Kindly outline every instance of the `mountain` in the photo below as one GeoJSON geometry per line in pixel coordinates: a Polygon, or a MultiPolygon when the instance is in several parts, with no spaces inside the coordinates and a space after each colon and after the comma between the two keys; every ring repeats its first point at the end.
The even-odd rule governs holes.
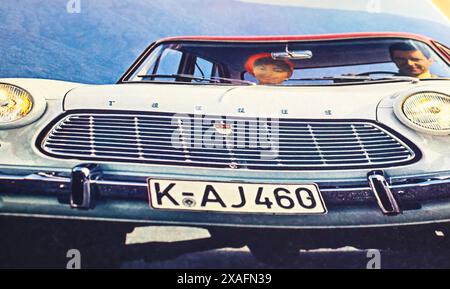
{"type": "Polygon", "coordinates": [[[331,33],[372,31],[400,31],[424,34],[449,44],[450,38],[447,26],[431,21],[426,21],[380,13],[288,7],[248,3],[232,0],[154,0],[150,1],[132,0],[80,0],[81,13],[68,13],[66,6],[69,0],[2,0],[0,7],[0,77],[34,77],[58,79],[91,83],[114,83],[140,53],[152,42],[162,37],[182,35],[273,35],[331,33]]]}

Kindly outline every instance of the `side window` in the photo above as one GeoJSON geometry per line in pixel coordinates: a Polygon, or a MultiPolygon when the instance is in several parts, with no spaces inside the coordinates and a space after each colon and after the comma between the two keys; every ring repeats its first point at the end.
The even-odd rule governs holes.
{"type": "MultiPolygon", "coordinates": [[[[446,77],[446,78],[450,77],[449,67],[447,63],[444,61],[434,61],[433,65],[429,68],[431,73],[440,77],[446,77]]],[[[441,43],[435,42],[434,43],[440,51],[445,58],[446,58],[447,62],[450,61],[450,49],[441,43]]],[[[440,58],[434,53],[433,52],[433,57],[437,59],[438,58],[440,58]]]]}
{"type": "Polygon", "coordinates": [[[256,83],[258,82],[256,78],[248,72],[246,71],[245,71],[241,73],[241,79],[243,80],[250,81],[256,83]]]}
{"type": "MultiPolygon", "coordinates": [[[[177,74],[179,69],[180,64],[182,57],[182,53],[179,51],[171,49],[165,49],[160,57],[158,61],[157,70],[152,73],[153,74],[166,75],[170,75],[177,74]]],[[[155,77],[155,80],[162,81],[173,81],[173,78],[155,77]]]]}
{"type": "Polygon", "coordinates": [[[195,66],[194,75],[195,77],[206,78],[210,78],[214,76],[216,76],[215,73],[215,71],[213,71],[213,67],[214,67],[213,63],[202,58],[198,57],[197,58],[195,66]]]}
{"type": "Polygon", "coordinates": [[[437,42],[435,42],[436,45],[443,51],[444,51],[448,58],[450,58],[450,48],[449,48],[442,44],[437,42]]]}

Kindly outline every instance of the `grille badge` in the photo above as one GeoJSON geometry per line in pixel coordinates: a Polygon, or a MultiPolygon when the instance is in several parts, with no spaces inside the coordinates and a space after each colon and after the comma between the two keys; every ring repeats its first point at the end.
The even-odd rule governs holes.
{"type": "Polygon", "coordinates": [[[222,135],[231,135],[233,133],[233,129],[232,125],[225,123],[217,123],[214,125],[216,132],[217,132],[222,135]]]}

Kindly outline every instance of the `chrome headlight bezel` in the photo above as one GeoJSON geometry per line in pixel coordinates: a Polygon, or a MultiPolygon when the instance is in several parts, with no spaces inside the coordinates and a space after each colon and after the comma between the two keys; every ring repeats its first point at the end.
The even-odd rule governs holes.
{"type": "Polygon", "coordinates": [[[440,136],[446,136],[450,135],[450,127],[447,129],[432,129],[419,124],[415,122],[409,117],[405,111],[404,107],[406,102],[413,97],[416,97],[421,94],[436,94],[442,97],[450,99],[450,95],[444,91],[432,89],[426,89],[423,88],[419,89],[415,89],[399,96],[395,102],[393,107],[396,117],[405,125],[419,132],[426,134],[440,136]]]}
{"type": "Polygon", "coordinates": [[[18,118],[18,119],[7,122],[0,122],[0,129],[8,129],[20,127],[27,125],[35,121],[42,116],[46,109],[47,104],[45,98],[33,95],[28,91],[20,86],[8,83],[0,82],[0,85],[12,88],[22,92],[26,93],[31,102],[31,108],[27,114],[22,117],[18,118]]]}

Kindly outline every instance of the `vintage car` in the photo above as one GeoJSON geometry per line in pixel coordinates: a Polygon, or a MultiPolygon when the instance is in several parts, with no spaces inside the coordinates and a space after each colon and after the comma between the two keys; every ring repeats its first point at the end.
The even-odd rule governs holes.
{"type": "Polygon", "coordinates": [[[250,37],[178,37],[162,39],[150,45],[114,85],[94,85],[39,79],[0,79],[0,199],[1,257],[12,262],[32,256],[57,257],[59,264],[65,264],[67,249],[76,248],[92,262],[101,259],[106,267],[113,264],[114,252],[123,249],[126,234],[138,226],[171,225],[208,228],[212,239],[226,246],[247,246],[259,260],[275,262],[290,259],[302,249],[335,248],[348,245],[360,248],[411,248],[419,241],[448,248],[450,208],[450,49],[424,36],[401,33],[360,33],[333,35],[250,37]],[[281,83],[263,83],[246,67],[253,56],[262,54],[290,65],[291,72],[281,83]],[[415,47],[397,54],[393,51],[395,47],[415,47]]]}

